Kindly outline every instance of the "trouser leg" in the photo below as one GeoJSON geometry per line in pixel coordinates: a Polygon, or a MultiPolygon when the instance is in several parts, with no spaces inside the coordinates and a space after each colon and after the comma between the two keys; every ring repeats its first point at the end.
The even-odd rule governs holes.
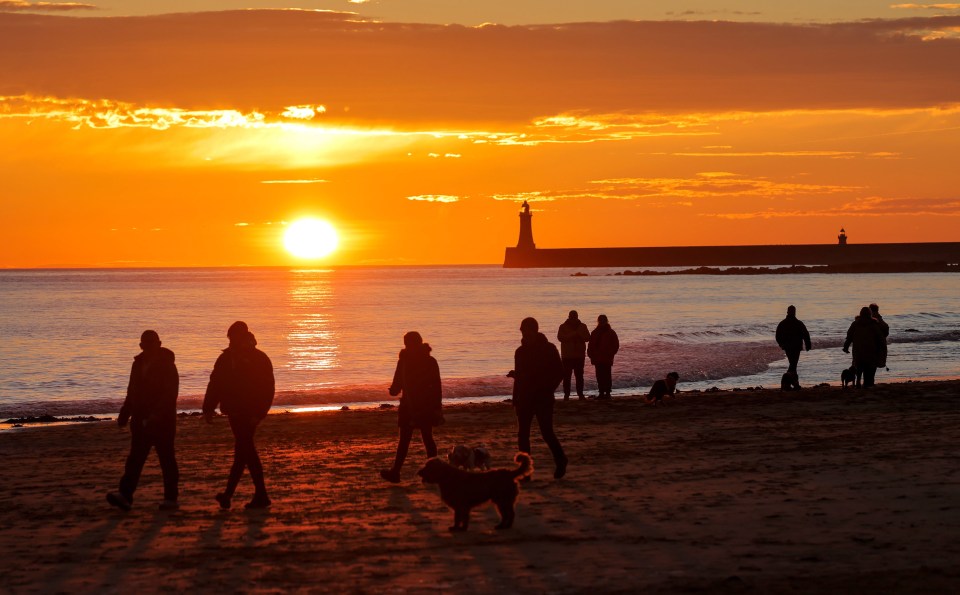
{"type": "Polygon", "coordinates": [[[565,397],[569,397],[571,392],[571,375],[574,371],[575,361],[565,357],[562,361],[562,375],[563,389],[565,397]]]}
{"type": "Polygon", "coordinates": [[[427,426],[420,429],[422,439],[426,452],[428,458],[432,458],[437,456],[437,446],[434,439],[431,426],[427,426]]]}
{"type": "Polygon", "coordinates": [[[875,382],[875,375],[877,368],[875,365],[863,365],[863,387],[869,387],[874,386],[875,382]]]}
{"type": "MultiPolygon", "coordinates": [[[[232,497],[245,469],[250,466],[250,459],[256,452],[253,440],[255,424],[246,419],[232,416],[228,417],[235,441],[234,448],[234,459],[231,467],[225,492],[228,497],[232,497]]],[[[261,482],[262,480],[262,468],[261,470],[261,482]]],[[[251,469],[251,476],[254,470],[251,469]]]]}
{"type": "Polygon", "coordinates": [[[530,434],[534,413],[533,409],[524,407],[516,409],[518,424],[518,448],[519,452],[530,453],[530,434]]]}
{"type": "Polygon", "coordinates": [[[408,452],[413,433],[413,427],[402,426],[399,431],[399,438],[393,470],[399,472],[404,462],[408,452]]]}
{"type": "Polygon", "coordinates": [[[800,355],[800,350],[791,350],[785,352],[788,360],[788,372],[795,374],[797,373],[797,367],[800,355]]]}
{"type": "Polygon", "coordinates": [[[155,448],[159,461],[163,478],[165,500],[174,501],[178,500],[179,471],[175,455],[175,435],[176,429],[175,422],[158,433],[155,440],[155,448]]]}
{"type": "Polygon", "coordinates": [[[541,434],[545,442],[550,450],[554,460],[558,464],[566,459],[562,446],[554,431],[553,422],[553,403],[552,399],[548,403],[538,407],[536,415],[541,434]]]}
{"type": "Polygon", "coordinates": [[[612,365],[606,364],[596,364],[596,372],[598,387],[598,392],[601,394],[610,394],[612,390],[612,365]]]}
{"type": "Polygon", "coordinates": [[[580,357],[575,360],[573,370],[576,381],[576,391],[578,396],[583,397],[584,395],[584,370],[585,358],[580,357]]]}
{"type": "Polygon", "coordinates": [[[140,420],[132,420],[131,425],[131,441],[130,450],[125,465],[124,473],[119,482],[119,492],[132,503],[134,493],[137,487],[142,470],[153,443],[151,435],[142,428],[136,428],[132,424],[139,424],[140,420]]]}

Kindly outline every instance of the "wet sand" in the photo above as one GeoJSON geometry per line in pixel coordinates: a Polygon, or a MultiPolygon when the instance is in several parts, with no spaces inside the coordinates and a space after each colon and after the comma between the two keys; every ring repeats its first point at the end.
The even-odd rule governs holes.
{"type": "MultiPolygon", "coordinates": [[[[110,509],[103,493],[116,488],[130,436],[110,422],[0,432],[0,451],[5,469],[0,497],[0,592],[17,592],[411,592],[734,592],[944,593],[960,591],[960,381],[881,385],[868,392],[821,387],[790,394],[772,390],[683,395],[662,407],[647,407],[640,398],[557,402],[558,433],[572,459],[567,477],[555,482],[549,453],[534,431],[534,481],[523,485],[515,528],[494,532],[497,516],[490,506],[474,512],[468,533],[449,534],[453,514],[441,503],[435,487],[421,485],[414,476],[424,453],[415,441],[400,485],[385,484],[376,473],[392,460],[396,428],[395,409],[271,415],[261,428],[259,441],[275,506],[268,513],[242,511],[252,487],[245,477],[231,511],[220,511],[211,497],[222,488],[231,455],[231,439],[225,418],[208,428],[195,418],[180,419],[177,449],[182,478],[181,511],[160,513],[161,482],[155,455],[147,463],[133,512],[110,509]]],[[[510,466],[515,444],[513,410],[507,403],[447,407],[447,423],[436,431],[442,454],[453,445],[486,443],[496,466],[510,466]]]]}

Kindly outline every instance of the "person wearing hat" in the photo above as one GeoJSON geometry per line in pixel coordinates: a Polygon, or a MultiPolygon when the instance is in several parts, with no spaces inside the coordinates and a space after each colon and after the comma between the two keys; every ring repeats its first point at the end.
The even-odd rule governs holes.
{"type": "Polygon", "coordinates": [[[229,345],[219,356],[210,377],[202,409],[205,421],[210,424],[218,404],[222,413],[227,416],[235,441],[233,462],[228,476],[226,489],[215,496],[222,509],[230,509],[232,498],[245,468],[249,470],[255,489],[254,497],[244,507],[248,509],[268,508],[272,503],[266,491],[263,468],[254,440],[256,428],[266,416],[273,402],[275,385],[272,363],[267,355],[256,348],[257,341],[244,322],[236,321],[228,330],[229,345]]]}
{"type": "Polygon", "coordinates": [[[564,399],[569,400],[571,392],[571,372],[575,377],[577,394],[579,399],[585,399],[584,390],[584,368],[586,352],[586,345],[590,338],[590,333],[585,323],[580,321],[577,310],[571,310],[566,321],[559,326],[557,338],[560,343],[560,351],[563,367],[563,381],[564,399]]]}
{"type": "Polygon", "coordinates": [[[530,433],[533,419],[536,418],[543,438],[550,450],[555,463],[554,478],[559,479],[565,475],[568,462],[561,444],[554,431],[553,424],[554,394],[561,381],[562,373],[562,363],[558,349],[541,333],[536,319],[529,317],[521,321],[520,330],[522,335],[521,344],[515,351],[515,367],[506,375],[514,379],[513,402],[518,421],[518,447],[521,452],[530,453],[530,433]]]}
{"type": "Polygon", "coordinates": [[[175,456],[174,442],[176,430],[177,401],[179,384],[179,377],[173,351],[162,347],[158,332],[146,329],[141,335],[140,342],[141,353],[134,357],[126,396],[117,420],[119,427],[130,426],[131,444],[118,492],[109,492],[105,497],[111,505],[124,510],[130,510],[142,470],[151,449],[155,449],[160,464],[164,487],[164,498],[160,506],[160,510],[176,510],[178,506],[179,471],[175,456]]]}

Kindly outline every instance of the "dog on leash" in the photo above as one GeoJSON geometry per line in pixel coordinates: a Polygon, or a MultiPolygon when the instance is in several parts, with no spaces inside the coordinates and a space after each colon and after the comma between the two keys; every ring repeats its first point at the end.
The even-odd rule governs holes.
{"type": "Polygon", "coordinates": [[[448,530],[455,532],[468,530],[470,512],[474,508],[488,501],[492,501],[497,509],[501,520],[495,529],[507,529],[512,526],[515,516],[515,503],[520,492],[518,482],[533,473],[532,457],[525,453],[518,453],[514,460],[518,465],[516,469],[498,469],[480,472],[471,472],[460,469],[437,458],[430,459],[417,473],[425,484],[439,484],[441,500],[454,511],[454,524],[448,530]]]}
{"type": "Polygon", "coordinates": [[[860,386],[861,382],[861,374],[855,365],[852,365],[849,369],[844,369],[841,373],[841,380],[843,389],[846,389],[848,385],[860,386]]]}
{"type": "Polygon", "coordinates": [[[482,445],[472,448],[463,445],[459,445],[450,450],[447,456],[448,462],[455,467],[467,470],[488,470],[490,467],[490,455],[488,450],[482,445]]]}

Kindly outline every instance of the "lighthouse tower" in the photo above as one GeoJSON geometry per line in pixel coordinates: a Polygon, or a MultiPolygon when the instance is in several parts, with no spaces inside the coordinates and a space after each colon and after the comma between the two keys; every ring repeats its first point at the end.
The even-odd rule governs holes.
{"type": "Polygon", "coordinates": [[[839,245],[846,245],[847,243],[847,237],[843,228],[841,228],[840,233],[838,236],[839,245]]]}
{"type": "Polygon", "coordinates": [[[522,205],[522,210],[519,214],[520,220],[520,230],[518,242],[516,248],[523,250],[534,250],[535,248],[532,231],[532,216],[528,202],[524,201],[522,205]]]}

